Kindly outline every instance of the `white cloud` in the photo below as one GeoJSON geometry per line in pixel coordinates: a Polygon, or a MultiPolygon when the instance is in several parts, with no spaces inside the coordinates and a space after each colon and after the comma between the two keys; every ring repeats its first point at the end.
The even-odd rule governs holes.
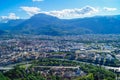
{"type": "Polygon", "coordinates": [[[40,12],[40,8],[36,7],[32,7],[25,6],[21,7],[20,8],[26,12],[28,13],[26,14],[29,14],[31,16],[35,14],[38,14],[40,12]]]}
{"type": "Polygon", "coordinates": [[[34,2],[41,2],[45,0],[43,0],[31,0],[34,2]]]}
{"type": "Polygon", "coordinates": [[[1,19],[14,19],[12,20],[16,19],[19,19],[18,15],[17,17],[15,13],[9,13],[9,15],[7,16],[1,16],[1,19]]]}
{"type": "Polygon", "coordinates": [[[69,17],[67,18],[72,17],[82,17],[89,16],[95,14],[99,12],[99,10],[93,7],[89,6],[86,6],[82,8],[69,9],[59,10],[61,11],[54,10],[56,11],[43,12],[44,13],[55,16],[60,18],[69,17]]]}
{"type": "Polygon", "coordinates": [[[117,8],[113,8],[106,7],[102,8],[106,11],[113,11],[117,10],[117,8]]]}
{"type": "Polygon", "coordinates": [[[69,18],[82,17],[91,16],[97,14],[99,11],[99,9],[89,6],[86,6],[82,8],[66,9],[61,10],[47,11],[41,11],[40,8],[36,7],[33,7],[23,6],[19,8],[21,8],[21,9],[25,11],[25,12],[31,16],[35,15],[33,14],[43,13],[54,16],[61,18],[69,18]]]}
{"type": "Polygon", "coordinates": [[[7,22],[9,21],[7,20],[14,20],[19,19],[21,18],[15,15],[17,14],[13,13],[9,13],[9,15],[7,16],[1,16],[0,18],[0,22],[6,23],[7,22]]]}

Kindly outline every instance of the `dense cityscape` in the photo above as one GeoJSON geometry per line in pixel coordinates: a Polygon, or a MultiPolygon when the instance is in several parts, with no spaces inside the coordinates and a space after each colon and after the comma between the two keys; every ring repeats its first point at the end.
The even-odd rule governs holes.
{"type": "Polygon", "coordinates": [[[26,70],[29,72],[31,71],[30,68],[32,69],[32,73],[33,72],[39,72],[45,77],[49,76],[52,74],[53,74],[62,78],[62,79],[66,79],[71,80],[81,76],[85,76],[89,75],[87,71],[82,68],[81,69],[81,64],[83,65],[96,66],[101,67],[106,70],[109,70],[115,74],[119,77],[120,69],[120,45],[119,47],[120,41],[120,35],[95,35],[91,34],[87,35],[80,35],[74,36],[76,35],[66,36],[56,36],[36,35],[9,35],[5,34],[7,35],[1,35],[0,44],[0,70],[6,73],[6,71],[12,70],[18,65],[26,70]]]}

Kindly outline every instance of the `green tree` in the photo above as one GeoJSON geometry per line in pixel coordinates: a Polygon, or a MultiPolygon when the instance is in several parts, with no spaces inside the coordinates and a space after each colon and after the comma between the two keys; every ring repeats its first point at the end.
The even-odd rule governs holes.
{"type": "Polygon", "coordinates": [[[0,80],[10,80],[10,79],[6,77],[1,73],[0,74],[0,80]]]}

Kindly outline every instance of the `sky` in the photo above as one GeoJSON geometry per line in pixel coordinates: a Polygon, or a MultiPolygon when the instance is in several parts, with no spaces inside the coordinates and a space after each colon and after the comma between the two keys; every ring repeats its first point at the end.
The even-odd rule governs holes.
{"type": "Polygon", "coordinates": [[[44,13],[50,15],[55,16],[59,18],[67,19],[71,18],[75,18],[88,17],[102,15],[119,15],[120,13],[120,0],[0,0],[0,19],[25,19],[29,18],[34,15],[40,13],[44,13]]]}

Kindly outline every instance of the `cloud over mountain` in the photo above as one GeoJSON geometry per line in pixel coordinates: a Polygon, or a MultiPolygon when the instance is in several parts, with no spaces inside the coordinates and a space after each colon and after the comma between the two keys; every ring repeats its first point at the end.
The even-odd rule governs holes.
{"type": "Polygon", "coordinates": [[[2,19],[19,19],[18,15],[17,17],[15,13],[9,13],[9,15],[7,16],[1,16],[2,19]]]}
{"type": "Polygon", "coordinates": [[[40,8],[36,7],[33,7],[24,6],[20,7],[20,8],[25,11],[28,15],[33,16],[31,15],[38,14],[40,12],[40,8]]]}
{"type": "Polygon", "coordinates": [[[99,10],[93,7],[89,6],[86,6],[82,8],[69,9],[59,10],[61,11],[54,10],[56,11],[43,12],[44,13],[54,16],[61,18],[68,17],[80,17],[89,16],[95,14],[99,12],[99,10]]]}
{"type": "Polygon", "coordinates": [[[17,14],[13,13],[9,13],[9,15],[7,16],[1,16],[0,19],[1,22],[7,22],[9,20],[15,20],[21,18],[15,15],[17,14]]]}
{"type": "Polygon", "coordinates": [[[33,16],[34,14],[43,13],[54,16],[61,18],[67,18],[71,17],[69,18],[74,17],[72,18],[77,17],[84,17],[93,15],[99,12],[99,9],[89,6],[86,6],[82,8],[66,9],[61,10],[47,11],[43,11],[39,8],[37,7],[33,7],[24,6],[20,7],[20,8],[25,11],[28,15],[33,16]]]}

